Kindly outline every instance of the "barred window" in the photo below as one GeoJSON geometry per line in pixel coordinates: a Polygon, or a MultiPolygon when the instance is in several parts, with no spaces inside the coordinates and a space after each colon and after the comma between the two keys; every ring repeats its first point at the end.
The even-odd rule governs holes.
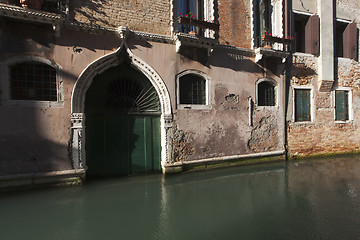
{"type": "Polygon", "coordinates": [[[258,84],[258,106],[275,106],[275,86],[271,83],[267,81],[264,81],[258,84]]]}
{"type": "Polygon", "coordinates": [[[206,103],[206,81],[203,77],[193,74],[189,74],[182,76],[179,80],[180,100],[180,104],[192,104],[205,105],[206,103]]]}
{"type": "Polygon", "coordinates": [[[57,101],[57,93],[56,72],[55,68],[46,64],[38,62],[23,62],[10,66],[10,95],[11,99],[16,100],[28,100],[51,101],[57,101]]]}

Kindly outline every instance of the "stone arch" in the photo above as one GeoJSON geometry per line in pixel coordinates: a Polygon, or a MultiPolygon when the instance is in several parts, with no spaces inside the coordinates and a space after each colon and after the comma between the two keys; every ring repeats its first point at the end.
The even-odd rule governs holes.
{"type": "Polygon", "coordinates": [[[169,92],[165,84],[158,73],[144,61],[133,54],[127,46],[126,42],[124,40],[120,47],[114,52],[100,58],[91,63],[80,75],[74,86],[72,94],[71,109],[71,137],[70,141],[71,145],[71,156],[74,169],[85,168],[86,164],[85,147],[85,131],[83,131],[85,124],[85,104],[86,92],[92,83],[95,76],[102,73],[111,68],[119,65],[122,63],[127,62],[134,68],[144,74],[154,87],[159,97],[161,108],[161,162],[163,169],[165,164],[170,162],[171,154],[171,147],[169,137],[169,133],[172,126],[172,112],[169,92]]]}

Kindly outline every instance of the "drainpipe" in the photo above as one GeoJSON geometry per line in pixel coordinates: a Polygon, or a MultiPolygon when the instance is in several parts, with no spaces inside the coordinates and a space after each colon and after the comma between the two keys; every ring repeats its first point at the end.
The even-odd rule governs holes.
{"type": "MultiPolygon", "coordinates": [[[[283,132],[284,130],[283,138],[283,142],[284,146],[283,146],[285,153],[285,160],[288,160],[287,155],[288,155],[287,146],[287,140],[288,136],[287,129],[287,114],[288,100],[287,93],[288,95],[287,86],[287,80],[289,76],[292,59],[292,44],[287,50],[290,54],[285,60],[284,65],[285,63],[285,67],[283,75],[283,117],[284,125],[283,132]]],[[[292,35],[291,27],[292,21],[292,4],[291,0],[283,0],[283,29],[284,37],[292,35]]]]}

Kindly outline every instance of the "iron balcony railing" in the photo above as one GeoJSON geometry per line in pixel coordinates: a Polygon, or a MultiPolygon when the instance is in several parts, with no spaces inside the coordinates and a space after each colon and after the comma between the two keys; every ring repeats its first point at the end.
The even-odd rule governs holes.
{"type": "Polygon", "coordinates": [[[178,31],[184,33],[185,33],[199,37],[215,38],[218,34],[219,30],[219,25],[218,23],[210,22],[204,20],[200,20],[192,17],[181,16],[179,17],[178,18],[178,31]]]}
{"type": "Polygon", "coordinates": [[[292,37],[280,37],[274,36],[269,33],[266,33],[262,35],[255,38],[255,47],[259,47],[266,48],[271,50],[282,51],[290,52],[292,51],[294,38],[292,37]]]}
{"type": "Polygon", "coordinates": [[[65,12],[65,5],[63,1],[64,0],[0,0],[0,3],[16,6],[21,7],[25,9],[29,9],[38,10],[44,11],[52,13],[60,14],[65,12]]]}

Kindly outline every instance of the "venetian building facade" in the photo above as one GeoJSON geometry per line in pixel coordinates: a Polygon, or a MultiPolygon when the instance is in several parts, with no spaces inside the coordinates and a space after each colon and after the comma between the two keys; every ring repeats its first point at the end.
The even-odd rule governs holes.
{"type": "MultiPolygon", "coordinates": [[[[287,138],[286,111],[289,107],[287,100],[290,58],[293,43],[291,2],[283,0],[129,0],[105,1],[79,0],[70,1],[59,0],[1,0],[0,9],[0,88],[1,92],[0,113],[0,175],[7,179],[21,175],[35,182],[43,177],[72,178],[94,175],[142,174],[161,171],[165,172],[180,171],[199,165],[222,164],[245,158],[284,157],[287,138]]],[[[289,122],[288,129],[301,125],[289,122]]],[[[290,136],[288,143],[290,149],[292,141],[290,136]]]]}
{"type": "Polygon", "coordinates": [[[320,154],[329,154],[359,151],[359,74],[358,30],[360,14],[357,1],[302,1],[292,0],[292,28],[295,38],[295,52],[292,58],[291,75],[288,80],[289,84],[288,94],[287,123],[288,145],[289,155],[293,157],[320,154]]]}

